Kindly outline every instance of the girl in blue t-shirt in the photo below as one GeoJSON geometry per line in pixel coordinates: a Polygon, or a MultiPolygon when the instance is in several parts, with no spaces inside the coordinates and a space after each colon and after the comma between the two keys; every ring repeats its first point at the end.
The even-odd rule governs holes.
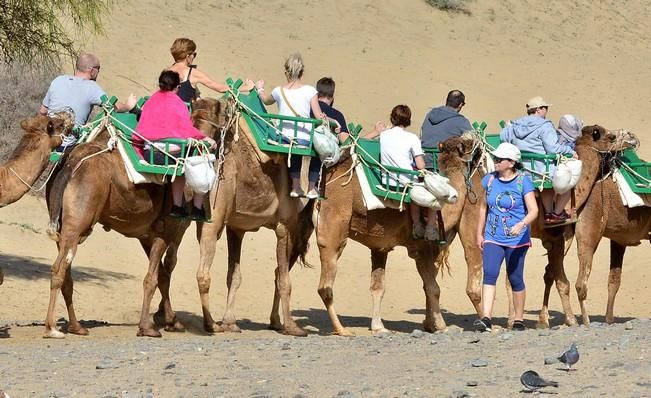
{"type": "Polygon", "coordinates": [[[495,172],[487,175],[482,179],[482,184],[486,191],[486,200],[487,206],[481,209],[477,233],[477,242],[482,251],[484,273],[482,291],[482,317],[474,323],[479,331],[490,331],[492,327],[492,309],[495,296],[495,287],[502,262],[506,261],[506,268],[509,280],[512,286],[515,312],[514,330],[524,330],[525,285],[523,279],[524,259],[531,242],[529,225],[537,218],[538,210],[532,180],[529,176],[519,172],[521,154],[517,147],[509,143],[501,143],[492,154],[495,165],[495,172]]]}

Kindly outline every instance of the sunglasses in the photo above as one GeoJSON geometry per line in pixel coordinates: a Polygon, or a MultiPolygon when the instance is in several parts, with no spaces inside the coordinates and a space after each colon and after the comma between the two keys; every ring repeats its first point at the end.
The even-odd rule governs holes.
{"type": "Polygon", "coordinates": [[[495,163],[500,163],[504,161],[508,161],[511,159],[497,157],[493,157],[495,163]]]}
{"type": "Polygon", "coordinates": [[[94,66],[90,69],[96,69],[99,73],[100,69],[100,65],[96,65],[98,66],[94,66]]]}
{"type": "Polygon", "coordinates": [[[193,52],[192,55],[192,56],[196,58],[197,54],[197,52],[193,52]]]}

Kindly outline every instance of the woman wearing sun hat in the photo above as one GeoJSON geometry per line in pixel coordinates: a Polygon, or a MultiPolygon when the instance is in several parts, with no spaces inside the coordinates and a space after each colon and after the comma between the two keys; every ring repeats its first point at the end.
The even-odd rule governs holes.
{"type": "Polygon", "coordinates": [[[524,260],[528,249],[531,245],[530,224],[536,220],[538,212],[533,183],[530,176],[520,172],[521,166],[520,162],[521,156],[520,150],[515,145],[508,143],[501,143],[492,154],[495,165],[495,172],[486,175],[481,181],[486,193],[486,207],[481,207],[477,232],[477,242],[482,252],[484,276],[482,290],[482,317],[474,323],[478,331],[490,331],[492,327],[492,312],[496,289],[495,284],[500,272],[501,264],[505,261],[507,274],[512,287],[515,312],[514,330],[524,330],[524,321],[525,287],[523,278],[524,260]]]}

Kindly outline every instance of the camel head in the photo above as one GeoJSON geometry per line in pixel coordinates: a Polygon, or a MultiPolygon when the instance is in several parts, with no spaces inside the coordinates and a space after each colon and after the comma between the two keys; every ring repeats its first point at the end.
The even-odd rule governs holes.
{"type": "Polygon", "coordinates": [[[589,126],[585,126],[582,130],[582,136],[577,139],[576,145],[587,145],[600,152],[619,152],[631,148],[637,148],[639,145],[639,140],[634,134],[625,129],[617,130],[608,130],[599,125],[593,125],[589,126]]]}
{"type": "Polygon", "coordinates": [[[194,100],[192,106],[193,111],[191,116],[195,127],[208,136],[216,140],[220,140],[219,133],[221,127],[225,125],[227,116],[226,107],[226,102],[221,100],[210,98],[194,100]]]}
{"type": "Polygon", "coordinates": [[[466,133],[458,137],[452,137],[439,143],[439,168],[447,170],[464,168],[478,161],[481,155],[480,146],[481,140],[473,133],[466,133]]]}
{"type": "Polygon", "coordinates": [[[50,152],[61,145],[65,134],[69,133],[71,125],[61,118],[44,116],[39,115],[22,121],[21,126],[24,131],[22,138],[6,163],[0,167],[0,207],[10,204],[21,198],[29,188],[27,183],[32,184],[48,165],[50,152]]]}

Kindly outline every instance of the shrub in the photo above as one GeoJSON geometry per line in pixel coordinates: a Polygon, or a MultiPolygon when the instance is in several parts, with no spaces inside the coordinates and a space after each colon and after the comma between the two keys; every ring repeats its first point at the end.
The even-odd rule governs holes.
{"type": "Polygon", "coordinates": [[[471,11],[467,8],[466,4],[467,0],[425,0],[429,5],[440,10],[448,12],[462,13],[467,15],[471,15],[471,11]]]}
{"type": "Polygon", "coordinates": [[[53,69],[43,70],[39,68],[38,70],[22,65],[9,66],[0,64],[0,81],[4,82],[0,86],[0,162],[4,163],[18,143],[22,135],[20,123],[23,119],[36,115],[50,82],[57,72],[53,69]]]}

